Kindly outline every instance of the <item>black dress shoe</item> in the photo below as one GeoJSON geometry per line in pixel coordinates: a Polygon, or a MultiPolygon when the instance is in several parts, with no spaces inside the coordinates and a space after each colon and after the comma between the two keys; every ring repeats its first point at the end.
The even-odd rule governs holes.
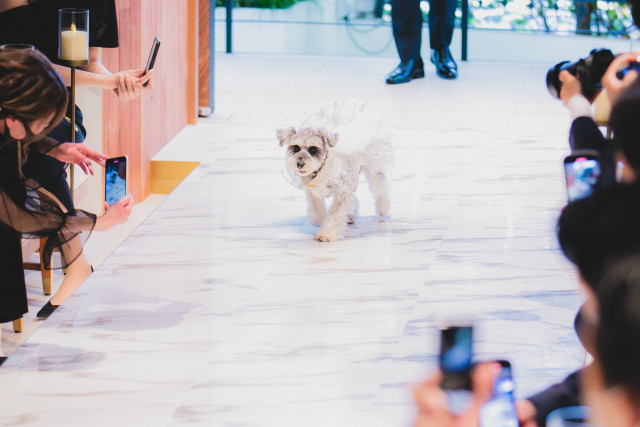
{"type": "Polygon", "coordinates": [[[399,65],[386,77],[386,84],[397,84],[410,82],[411,80],[424,77],[424,65],[422,59],[413,59],[406,61],[401,61],[399,65]]]}
{"type": "Polygon", "coordinates": [[[46,319],[60,306],[58,305],[52,305],[50,301],[48,301],[37,314],[37,317],[46,319]]]}
{"type": "Polygon", "coordinates": [[[436,67],[436,71],[439,76],[446,79],[455,79],[457,76],[457,65],[454,60],[448,47],[437,49],[432,49],[431,54],[431,61],[436,67]]]}

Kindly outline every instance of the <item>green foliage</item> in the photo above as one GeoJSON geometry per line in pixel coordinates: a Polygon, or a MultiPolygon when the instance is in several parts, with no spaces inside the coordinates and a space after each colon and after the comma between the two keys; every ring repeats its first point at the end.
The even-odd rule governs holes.
{"type": "MultiPolygon", "coordinates": [[[[282,9],[287,8],[302,0],[234,0],[234,7],[248,7],[259,8],[282,9]]],[[[223,7],[225,2],[222,0],[216,0],[216,7],[223,7]]]]}
{"type": "Polygon", "coordinates": [[[587,33],[600,34],[606,33],[623,35],[632,23],[630,8],[623,0],[611,1],[579,0],[469,0],[470,8],[470,26],[478,28],[491,28],[542,31],[550,32],[557,31],[576,31],[580,33],[587,33]]]}

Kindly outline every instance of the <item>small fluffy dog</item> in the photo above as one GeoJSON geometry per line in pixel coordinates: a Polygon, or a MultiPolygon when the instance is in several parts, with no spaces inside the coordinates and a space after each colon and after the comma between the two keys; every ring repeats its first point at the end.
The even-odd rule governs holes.
{"type": "Polygon", "coordinates": [[[354,223],[359,206],[356,196],[360,173],[364,173],[376,201],[377,214],[386,216],[390,209],[389,191],[390,187],[386,173],[394,160],[394,149],[391,132],[380,114],[367,107],[361,102],[353,100],[343,100],[327,106],[318,106],[308,111],[300,128],[279,129],[276,133],[280,146],[287,146],[285,160],[287,169],[295,186],[305,190],[308,204],[308,217],[311,224],[322,227],[316,235],[317,240],[325,242],[337,241],[342,237],[346,223],[354,223]],[[327,215],[324,199],[333,197],[333,203],[327,215]]]}

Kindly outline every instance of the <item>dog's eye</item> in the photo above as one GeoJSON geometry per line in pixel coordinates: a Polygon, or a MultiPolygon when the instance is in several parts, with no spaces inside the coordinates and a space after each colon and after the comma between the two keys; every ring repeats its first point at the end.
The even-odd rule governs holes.
{"type": "Polygon", "coordinates": [[[294,145],[290,147],[290,148],[293,153],[296,153],[300,151],[300,147],[298,145],[294,145]]]}
{"type": "Polygon", "coordinates": [[[311,156],[315,156],[318,152],[318,148],[313,146],[309,148],[308,151],[311,156]]]}

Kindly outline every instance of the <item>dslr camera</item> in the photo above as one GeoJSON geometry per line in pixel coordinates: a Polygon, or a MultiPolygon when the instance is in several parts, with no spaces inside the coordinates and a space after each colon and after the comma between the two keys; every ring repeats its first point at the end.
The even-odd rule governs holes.
{"type": "MultiPolygon", "coordinates": [[[[570,73],[578,78],[581,84],[583,95],[591,101],[593,101],[600,90],[602,89],[601,80],[607,69],[615,57],[613,53],[607,49],[593,49],[588,57],[579,60],[573,63],[566,61],[560,62],[548,70],[546,78],[547,88],[552,96],[559,98],[562,83],[559,79],[559,75],[561,71],[566,70],[570,73]]],[[[617,71],[616,76],[621,80],[632,69],[640,74],[640,55],[636,61],[631,63],[621,70],[617,71]]]]}
{"type": "Polygon", "coordinates": [[[602,88],[601,83],[601,79],[614,58],[613,53],[608,49],[593,49],[588,57],[580,59],[576,62],[564,61],[557,64],[548,70],[546,78],[547,87],[551,95],[559,99],[562,83],[559,79],[559,75],[561,71],[566,70],[573,75],[580,81],[582,88],[582,92],[587,99],[593,100],[598,93],[602,88]]]}

